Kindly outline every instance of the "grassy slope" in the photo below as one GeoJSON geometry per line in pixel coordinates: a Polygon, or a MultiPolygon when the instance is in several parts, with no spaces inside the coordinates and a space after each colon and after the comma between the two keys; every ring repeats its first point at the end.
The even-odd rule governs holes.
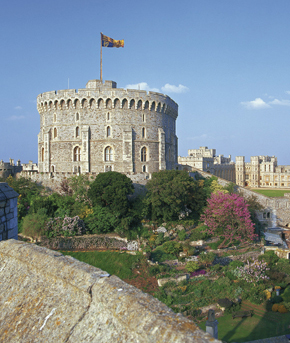
{"type": "Polygon", "coordinates": [[[290,190],[280,190],[272,189],[274,190],[258,189],[250,189],[253,191],[257,193],[262,194],[269,197],[283,197],[284,195],[284,193],[290,193],[290,190]]]}
{"type": "MultiPolygon", "coordinates": [[[[232,315],[228,314],[221,317],[217,318],[218,322],[218,339],[228,342],[244,342],[288,334],[290,333],[289,327],[290,317],[290,313],[283,314],[270,312],[263,315],[258,314],[254,314],[253,317],[242,318],[238,318],[232,319],[232,315]]],[[[205,321],[199,324],[201,329],[205,330],[205,321]]]]}
{"type": "Polygon", "coordinates": [[[137,255],[131,255],[126,253],[112,252],[99,252],[95,251],[87,252],[82,252],[60,251],[65,255],[69,255],[83,262],[87,263],[117,276],[123,279],[129,279],[133,277],[132,270],[135,266],[140,261],[140,257],[137,255]]]}

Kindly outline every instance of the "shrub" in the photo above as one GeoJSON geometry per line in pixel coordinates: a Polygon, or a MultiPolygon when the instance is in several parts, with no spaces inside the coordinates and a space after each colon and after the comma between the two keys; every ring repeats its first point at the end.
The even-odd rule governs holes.
{"type": "Polygon", "coordinates": [[[279,305],[278,304],[274,304],[272,307],[272,311],[275,312],[277,312],[279,307],[279,305]]]}
{"type": "Polygon", "coordinates": [[[282,314],[283,313],[287,313],[288,311],[283,304],[282,304],[278,306],[278,312],[282,314]]]}
{"type": "Polygon", "coordinates": [[[232,301],[231,301],[227,298],[221,298],[223,299],[218,299],[218,304],[222,307],[226,308],[226,309],[230,308],[233,304],[232,301]]]}
{"type": "Polygon", "coordinates": [[[170,254],[177,256],[179,255],[179,252],[183,251],[182,244],[172,241],[168,241],[163,244],[162,247],[165,253],[170,254]]]}
{"type": "Polygon", "coordinates": [[[274,270],[270,269],[267,273],[267,274],[270,278],[271,280],[275,281],[276,285],[278,283],[280,283],[284,282],[285,278],[285,274],[282,272],[281,272],[274,270]]]}
{"type": "Polygon", "coordinates": [[[259,261],[255,261],[251,263],[247,260],[247,264],[242,267],[238,267],[235,269],[241,272],[241,274],[240,278],[248,282],[255,282],[259,283],[270,278],[267,276],[266,275],[266,271],[268,271],[267,265],[265,262],[259,261]]]}
{"type": "Polygon", "coordinates": [[[206,225],[200,224],[196,227],[196,228],[192,230],[190,237],[191,242],[192,241],[203,240],[208,238],[209,236],[207,232],[205,231],[208,229],[206,225]]]}
{"type": "Polygon", "coordinates": [[[155,244],[156,246],[161,245],[164,243],[164,233],[160,232],[159,234],[158,232],[158,235],[155,241],[155,244]]]}
{"type": "Polygon", "coordinates": [[[102,233],[106,233],[111,232],[115,230],[119,227],[120,227],[121,223],[119,216],[106,208],[104,208],[100,206],[95,206],[93,209],[93,213],[88,214],[84,219],[86,226],[91,234],[102,233]]]}
{"type": "Polygon", "coordinates": [[[275,295],[275,296],[271,298],[271,302],[274,304],[275,304],[279,303],[283,301],[283,298],[280,296],[275,295]]]}
{"type": "Polygon", "coordinates": [[[290,310],[290,302],[285,302],[283,303],[285,307],[289,312],[290,310]]]}
{"type": "Polygon", "coordinates": [[[22,231],[24,235],[31,237],[35,239],[39,238],[44,235],[45,231],[45,225],[48,219],[48,217],[44,214],[36,213],[32,213],[34,214],[29,214],[23,218],[22,231]]]}
{"type": "Polygon", "coordinates": [[[189,262],[187,262],[186,266],[186,270],[190,273],[194,272],[199,269],[199,264],[197,262],[191,261],[189,262]]]}
{"type": "Polygon", "coordinates": [[[213,252],[206,253],[202,252],[199,256],[199,258],[200,262],[205,264],[207,265],[211,264],[214,260],[216,256],[213,252]]]}
{"type": "Polygon", "coordinates": [[[282,295],[283,300],[286,302],[290,302],[290,287],[288,286],[284,291],[282,295]]]}
{"type": "Polygon", "coordinates": [[[198,270],[196,271],[191,273],[190,276],[191,277],[193,277],[201,275],[205,275],[206,273],[206,271],[204,270],[198,270]]]}
{"type": "Polygon", "coordinates": [[[235,261],[231,261],[229,264],[229,267],[233,269],[239,267],[243,267],[244,265],[244,263],[240,261],[236,260],[233,260],[235,261]]]}
{"type": "Polygon", "coordinates": [[[186,238],[186,231],[185,230],[182,230],[178,231],[178,237],[180,241],[184,241],[186,238]]]}
{"type": "Polygon", "coordinates": [[[229,313],[231,314],[235,312],[240,310],[241,308],[241,304],[239,303],[233,303],[232,306],[229,307],[225,309],[225,313],[229,313]]]}
{"type": "Polygon", "coordinates": [[[264,304],[264,309],[265,307],[266,311],[272,311],[273,303],[269,300],[267,300],[264,304]]]}
{"type": "Polygon", "coordinates": [[[50,218],[50,219],[46,224],[44,230],[45,228],[44,234],[48,237],[52,237],[63,236],[67,237],[70,236],[83,235],[85,232],[85,227],[84,223],[78,216],[72,217],[65,216],[64,218],[58,217],[54,218],[50,218]]]}
{"type": "Polygon", "coordinates": [[[279,258],[275,253],[274,251],[266,251],[264,254],[259,256],[258,259],[259,261],[263,261],[267,263],[270,267],[271,266],[276,263],[279,259],[279,258]]]}

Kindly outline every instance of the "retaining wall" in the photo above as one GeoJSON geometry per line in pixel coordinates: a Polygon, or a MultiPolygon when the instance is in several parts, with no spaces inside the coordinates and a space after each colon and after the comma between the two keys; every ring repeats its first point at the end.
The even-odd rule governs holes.
{"type": "Polygon", "coordinates": [[[36,245],[12,240],[0,242],[0,342],[42,342],[93,343],[124,342],[128,343],[159,342],[174,343],[199,342],[220,342],[201,330],[191,321],[181,315],[175,313],[165,305],[151,296],[122,281],[118,277],[109,275],[108,273],[72,258],[36,245]]]}

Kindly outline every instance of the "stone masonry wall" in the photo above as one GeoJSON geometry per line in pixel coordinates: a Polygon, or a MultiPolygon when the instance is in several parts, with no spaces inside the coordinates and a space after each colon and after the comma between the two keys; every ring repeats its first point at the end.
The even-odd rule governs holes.
{"type": "MultiPolygon", "coordinates": [[[[42,185],[52,191],[59,192],[61,188],[61,182],[64,180],[79,175],[76,173],[67,173],[63,172],[63,173],[59,172],[51,173],[41,173],[30,171],[22,171],[21,174],[18,174],[17,177],[21,176],[26,178],[30,178],[31,180],[36,182],[42,185]]],[[[147,180],[151,177],[151,173],[132,173],[134,174],[127,173],[123,173],[131,179],[134,184],[146,184],[147,180]]],[[[96,177],[98,173],[83,173],[88,175],[90,181],[93,181],[96,177]]]]}
{"type": "Polygon", "coordinates": [[[0,241],[10,239],[12,238],[17,239],[18,233],[17,209],[17,204],[18,194],[6,183],[1,182],[0,185],[0,241]]]}
{"type": "Polygon", "coordinates": [[[29,243],[10,240],[0,242],[0,342],[32,342],[45,343],[49,342],[68,343],[106,343],[110,342],[129,343],[161,342],[172,343],[214,343],[220,342],[198,328],[193,322],[179,314],[176,314],[164,304],[151,296],[122,281],[117,277],[99,269],[57,252],[29,243]]]}

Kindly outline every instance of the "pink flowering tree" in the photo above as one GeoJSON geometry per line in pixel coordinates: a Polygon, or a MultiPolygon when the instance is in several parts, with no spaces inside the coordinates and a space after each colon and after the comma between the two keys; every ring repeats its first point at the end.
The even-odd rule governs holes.
{"type": "Polygon", "coordinates": [[[256,236],[254,232],[254,225],[250,218],[250,213],[248,209],[248,206],[243,197],[233,193],[233,194],[219,192],[217,193],[212,193],[210,198],[208,200],[208,204],[201,219],[208,228],[207,232],[212,235],[219,236],[224,238],[223,242],[218,246],[220,248],[229,246],[234,240],[238,240],[242,243],[249,240],[253,240],[256,236]]]}

